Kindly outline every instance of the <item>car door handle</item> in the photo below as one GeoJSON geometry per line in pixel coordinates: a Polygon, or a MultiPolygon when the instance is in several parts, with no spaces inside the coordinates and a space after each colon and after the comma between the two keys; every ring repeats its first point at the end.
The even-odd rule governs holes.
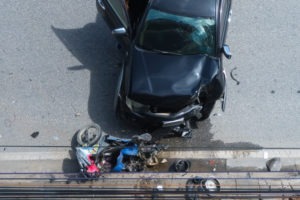
{"type": "Polygon", "coordinates": [[[99,5],[100,6],[102,10],[106,10],[105,6],[104,5],[102,0],[97,0],[99,5]]]}

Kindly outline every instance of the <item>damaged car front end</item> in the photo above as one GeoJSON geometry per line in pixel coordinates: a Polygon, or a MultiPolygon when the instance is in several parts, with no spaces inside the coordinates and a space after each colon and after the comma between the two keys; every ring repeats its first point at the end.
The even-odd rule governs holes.
{"type": "Polygon", "coordinates": [[[176,56],[172,55],[163,55],[147,51],[135,49],[133,59],[129,65],[132,66],[130,75],[127,77],[123,74],[124,78],[118,101],[122,104],[120,110],[135,119],[141,119],[153,125],[161,126],[165,127],[183,124],[187,120],[193,119],[198,120],[205,119],[209,114],[216,100],[223,94],[225,85],[225,78],[219,67],[219,61],[213,57],[197,55],[176,56]]]}
{"type": "MultiPolygon", "coordinates": [[[[186,1],[176,0],[154,0],[144,1],[143,13],[139,8],[139,18],[132,18],[134,0],[119,1],[119,8],[125,8],[114,16],[124,16],[119,22],[110,17],[110,26],[115,28],[111,30],[120,43],[125,54],[116,94],[115,107],[117,114],[151,127],[168,127],[184,125],[191,120],[203,120],[208,118],[217,100],[221,98],[223,111],[225,107],[226,87],[226,77],[222,62],[222,54],[231,59],[230,49],[225,43],[228,22],[230,21],[231,0],[190,0],[186,1]]],[[[110,7],[113,13],[117,12],[111,0],[103,0],[107,14],[110,7]]]]}

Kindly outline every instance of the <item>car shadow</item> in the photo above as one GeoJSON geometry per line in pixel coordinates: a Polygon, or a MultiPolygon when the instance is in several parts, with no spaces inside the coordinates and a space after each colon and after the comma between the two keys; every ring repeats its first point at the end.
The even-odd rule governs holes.
{"type": "MultiPolygon", "coordinates": [[[[75,29],[63,29],[51,26],[52,30],[65,46],[82,65],[78,66],[67,66],[69,70],[90,70],[90,93],[88,101],[88,113],[92,121],[100,125],[105,132],[118,137],[129,137],[135,134],[143,132],[140,128],[127,123],[125,121],[117,119],[114,113],[113,104],[114,95],[118,76],[120,71],[120,67],[122,56],[117,47],[116,41],[112,36],[101,15],[98,14],[94,23],[90,23],[81,28],[75,29]]],[[[173,138],[167,139],[163,139],[162,142],[170,144],[170,146],[187,147],[191,147],[195,146],[200,147],[229,147],[252,148],[261,148],[257,145],[249,143],[233,143],[227,144],[218,140],[213,140],[213,133],[210,132],[212,126],[209,119],[198,123],[198,129],[194,130],[194,134],[192,139],[173,138]]],[[[170,130],[162,129],[153,131],[152,135],[156,138],[160,138],[170,130]]]]}
{"type": "Polygon", "coordinates": [[[63,29],[51,26],[52,30],[64,45],[81,64],[81,65],[68,67],[68,70],[74,71],[81,70],[90,70],[90,90],[88,102],[88,113],[92,121],[100,125],[105,132],[116,135],[123,133],[136,132],[139,130],[138,129],[119,119],[115,116],[113,106],[114,95],[116,88],[117,80],[120,69],[121,59],[121,54],[116,47],[117,45],[116,40],[112,37],[108,28],[103,20],[101,15],[98,14],[94,23],[90,23],[79,29],[63,29]]]}

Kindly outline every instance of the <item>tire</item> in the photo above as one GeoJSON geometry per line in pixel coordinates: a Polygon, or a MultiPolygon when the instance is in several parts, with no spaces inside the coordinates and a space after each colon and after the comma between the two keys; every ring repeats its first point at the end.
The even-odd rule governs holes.
{"type": "Polygon", "coordinates": [[[84,127],[78,131],[76,139],[77,139],[77,143],[81,146],[92,146],[98,142],[102,134],[102,130],[100,126],[94,123],[89,125],[88,125],[84,127]],[[94,131],[91,130],[95,129],[94,130],[94,131]]]}
{"type": "Polygon", "coordinates": [[[98,4],[97,0],[95,1],[96,3],[96,7],[98,12],[100,12],[100,8],[98,4]]]}
{"type": "Polygon", "coordinates": [[[215,101],[211,102],[210,102],[203,105],[203,108],[201,112],[202,116],[199,120],[200,121],[207,120],[205,119],[209,118],[210,115],[215,105],[215,101]]]}
{"type": "Polygon", "coordinates": [[[98,0],[94,1],[96,2],[96,7],[99,14],[101,11],[101,9],[97,1],[98,0]]]}
{"type": "Polygon", "coordinates": [[[123,111],[123,110],[120,99],[118,99],[114,110],[115,115],[118,120],[122,120],[127,119],[123,111]]]}

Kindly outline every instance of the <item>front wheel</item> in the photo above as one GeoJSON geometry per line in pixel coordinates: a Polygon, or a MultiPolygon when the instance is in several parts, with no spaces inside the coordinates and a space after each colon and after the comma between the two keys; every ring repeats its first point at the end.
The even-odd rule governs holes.
{"type": "Polygon", "coordinates": [[[96,0],[96,7],[98,12],[100,13],[104,13],[105,9],[105,7],[102,1],[103,0],[96,0]]]}
{"type": "Polygon", "coordinates": [[[200,121],[202,121],[208,118],[209,118],[210,115],[214,107],[215,103],[215,101],[207,103],[206,102],[203,106],[203,109],[201,111],[202,116],[201,117],[199,120],[200,121]]]}
{"type": "Polygon", "coordinates": [[[102,134],[102,131],[100,126],[94,123],[84,127],[78,131],[77,136],[77,143],[81,146],[92,146],[97,143],[100,138],[102,134]]]}
{"type": "Polygon", "coordinates": [[[100,6],[98,2],[98,0],[96,0],[96,7],[98,12],[101,12],[101,10],[100,6]]]}

